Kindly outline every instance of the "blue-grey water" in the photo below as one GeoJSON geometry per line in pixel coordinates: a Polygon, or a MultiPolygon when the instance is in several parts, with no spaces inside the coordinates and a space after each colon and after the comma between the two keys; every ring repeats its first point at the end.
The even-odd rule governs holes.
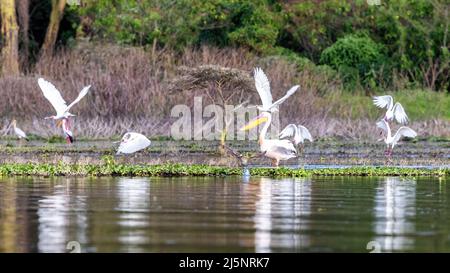
{"type": "Polygon", "coordinates": [[[77,178],[0,177],[0,252],[7,252],[260,252],[450,252],[450,180],[443,178],[415,178],[381,177],[377,178],[357,177],[286,179],[275,179],[255,177],[196,178],[77,178]]]}

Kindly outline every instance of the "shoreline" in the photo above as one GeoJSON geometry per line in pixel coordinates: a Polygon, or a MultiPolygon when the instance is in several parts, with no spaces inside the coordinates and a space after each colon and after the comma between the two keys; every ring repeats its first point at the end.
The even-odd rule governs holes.
{"type": "MultiPolygon", "coordinates": [[[[159,141],[155,140],[150,147],[131,155],[116,155],[117,144],[107,141],[98,141],[76,142],[71,145],[60,143],[48,143],[33,141],[27,143],[9,142],[0,142],[0,164],[12,164],[16,163],[25,164],[42,164],[47,163],[51,164],[86,165],[102,165],[105,157],[111,157],[116,164],[131,165],[152,165],[173,164],[200,165],[234,167],[240,166],[240,161],[234,156],[220,149],[219,141],[159,141]]],[[[283,162],[281,166],[335,165],[340,166],[386,166],[386,158],[384,154],[385,147],[384,143],[376,143],[353,141],[319,141],[311,143],[306,143],[300,156],[283,162]]],[[[396,147],[392,159],[391,166],[420,166],[436,168],[450,166],[450,141],[433,142],[429,141],[407,141],[396,147]]],[[[257,143],[249,141],[229,142],[228,146],[248,159],[247,165],[262,167],[271,165],[270,159],[260,156],[248,158],[257,154],[258,148],[257,143]]]]}
{"type": "MultiPolygon", "coordinates": [[[[244,168],[240,167],[228,167],[205,165],[170,164],[152,165],[138,164],[134,165],[126,164],[116,164],[111,157],[106,157],[103,164],[66,164],[61,162],[57,164],[18,163],[0,164],[0,177],[23,176],[36,176],[53,177],[57,176],[80,177],[120,176],[129,177],[172,177],[195,176],[231,176],[235,175],[242,176],[244,172],[244,168]]],[[[310,177],[317,176],[321,177],[330,176],[367,176],[371,177],[380,176],[394,176],[417,177],[422,176],[445,177],[450,176],[450,167],[434,168],[422,168],[391,166],[348,166],[350,167],[332,168],[318,168],[314,169],[296,168],[298,169],[282,167],[278,168],[262,167],[248,167],[251,176],[280,177],[310,177]]]]}

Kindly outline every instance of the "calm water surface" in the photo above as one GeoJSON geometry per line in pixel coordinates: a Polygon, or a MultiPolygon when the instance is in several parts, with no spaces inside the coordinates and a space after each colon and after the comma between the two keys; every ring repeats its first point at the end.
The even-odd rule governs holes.
{"type": "Polygon", "coordinates": [[[0,179],[0,252],[70,252],[72,241],[79,242],[81,252],[343,252],[369,252],[368,245],[382,251],[394,252],[401,251],[450,252],[450,180],[435,178],[418,178],[414,179],[387,177],[373,178],[345,178],[272,179],[259,177],[245,179],[238,177],[215,178],[4,178],[0,179]]]}

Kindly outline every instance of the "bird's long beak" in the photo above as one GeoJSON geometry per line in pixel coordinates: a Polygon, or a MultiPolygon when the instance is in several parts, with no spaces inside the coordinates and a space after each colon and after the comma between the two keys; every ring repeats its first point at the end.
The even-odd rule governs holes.
{"type": "Polygon", "coordinates": [[[239,130],[243,131],[246,131],[251,129],[259,125],[260,124],[268,121],[268,118],[264,116],[260,115],[251,121],[246,125],[239,130]]]}

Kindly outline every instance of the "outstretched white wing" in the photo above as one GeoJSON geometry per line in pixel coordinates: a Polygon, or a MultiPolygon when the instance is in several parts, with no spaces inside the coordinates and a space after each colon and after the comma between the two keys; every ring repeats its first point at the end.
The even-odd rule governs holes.
{"type": "Polygon", "coordinates": [[[302,138],[305,139],[309,140],[311,143],[313,140],[313,139],[308,129],[305,127],[301,125],[298,125],[298,131],[302,138]]]}
{"type": "Polygon", "coordinates": [[[373,97],[373,101],[374,105],[375,105],[380,108],[386,108],[393,103],[393,99],[392,96],[388,95],[385,95],[381,96],[377,96],[373,97]]]}
{"type": "Polygon", "coordinates": [[[70,108],[81,100],[88,92],[91,86],[91,85],[84,87],[80,92],[77,98],[67,107],[65,111],[69,111],[70,108]]]}
{"type": "Polygon", "coordinates": [[[57,113],[57,115],[62,114],[66,111],[67,106],[65,101],[62,97],[60,93],[53,84],[41,78],[38,79],[38,84],[40,87],[43,93],[45,98],[51,103],[57,113]]]}
{"type": "Polygon", "coordinates": [[[260,97],[262,102],[263,108],[268,110],[269,108],[272,104],[273,99],[272,98],[270,87],[270,83],[267,77],[261,68],[255,68],[254,71],[255,86],[260,97]]]}
{"type": "Polygon", "coordinates": [[[296,134],[297,128],[295,124],[289,124],[283,129],[279,135],[279,136],[281,139],[286,138],[291,138],[295,136],[296,134]]]}
{"type": "Polygon", "coordinates": [[[417,136],[417,134],[415,131],[408,127],[403,126],[399,128],[394,137],[394,142],[392,143],[396,144],[403,136],[406,137],[413,138],[417,136]]]}
{"type": "Polygon", "coordinates": [[[133,153],[146,148],[147,147],[151,144],[151,142],[148,138],[141,134],[137,133],[126,133],[131,135],[130,136],[125,142],[125,136],[122,140],[118,148],[117,154],[122,153],[128,154],[133,153]]]}
{"type": "Polygon", "coordinates": [[[268,141],[269,145],[269,150],[276,153],[288,156],[295,157],[297,151],[294,145],[291,141],[284,139],[279,140],[273,139],[275,140],[270,140],[268,141]]]}
{"type": "Polygon", "coordinates": [[[393,109],[394,115],[394,116],[397,122],[401,124],[405,124],[408,122],[408,118],[406,113],[404,109],[400,103],[398,102],[396,103],[395,104],[393,109]]]}
{"type": "Polygon", "coordinates": [[[376,124],[377,127],[381,129],[386,133],[388,132],[387,124],[385,120],[383,119],[379,121],[376,124]]]}
{"type": "Polygon", "coordinates": [[[279,105],[286,100],[298,90],[300,86],[299,85],[296,85],[291,88],[291,90],[290,88],[284,96],[272,104],[271,108],[275,107],[279,105]]]}

